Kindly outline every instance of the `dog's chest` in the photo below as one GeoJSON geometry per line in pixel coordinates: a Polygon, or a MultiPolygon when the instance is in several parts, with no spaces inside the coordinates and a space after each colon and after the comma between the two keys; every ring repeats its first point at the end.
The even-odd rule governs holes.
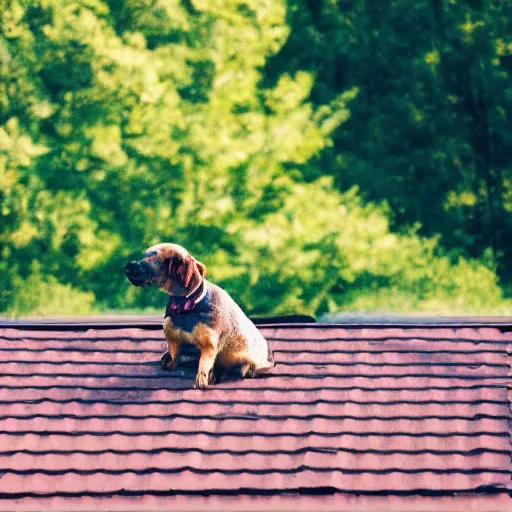
{"type": "Polygon", "coordinates": [[[205,314],[196,314],[193,312],[187,312],[189,313],[174,314],[176,313],[167,315],[171,318],[173,327],[176,329],[179,329],[187,333],[191,333],[197,325],[201,323],[203,324],[210,325],[210,319],[209,315],[205,314]]]}
{"type": "Polygon", "coordinates": [[[205,324],[209,326],[212,326],[213,314],[210,302],[209,297],[205,297],[191,311],[177,311],[173,309],[171,301],[166,310],[165,316],[171,319],[173,328],[178,329],[187,333],[191,333],[198,324],[205,324]]]}

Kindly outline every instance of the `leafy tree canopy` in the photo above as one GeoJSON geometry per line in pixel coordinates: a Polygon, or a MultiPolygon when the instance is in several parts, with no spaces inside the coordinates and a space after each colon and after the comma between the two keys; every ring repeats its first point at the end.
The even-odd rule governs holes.
{"type": "Polygon", "coordinates": [[[503,297],[497,270],[506,284],[507,237],[511,229],[510,118],[512,94],[508,72],[512,50],[507,2],[412,1],[200,0],[4,0],[0,5],[0,312],[7,314],[77,314],[106,309],[163,308],[163,295],[129,286],[124,277],[124,264],[147,246],[164,240],[182,244],[208,266],[211,279],[224,287],[251,313],[324,312],[346,309],[455,312],[504,311],[509,304],[503,297]]]}

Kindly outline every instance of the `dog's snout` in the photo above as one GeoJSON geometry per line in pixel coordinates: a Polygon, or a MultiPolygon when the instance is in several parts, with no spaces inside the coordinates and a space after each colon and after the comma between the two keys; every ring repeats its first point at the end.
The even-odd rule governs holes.
{"type": "Polygon", "coordinates": [[[144,277],[140,263],[137,261],[132,261],[127,264],[125,268],[125,272],[126,276],[131,283],[137,286],[142,286],[144,282],[144,277]]]}
{"type": "Polygon", "coordinates": [[[157,269],[154,268],[152,264],[144,260],[140,261],[132,261],[127,264],[125,268],[125,272],[126,276],[131,283],[137,286],[146,286],[151,285],[153,281],[157,274],[157,269]]]}
{"type": "Polygon", "coordinates": [[[141,267],[138,261],[132,261],[128,263],[125,268],[126,272],[132,272],[141,267]]]}

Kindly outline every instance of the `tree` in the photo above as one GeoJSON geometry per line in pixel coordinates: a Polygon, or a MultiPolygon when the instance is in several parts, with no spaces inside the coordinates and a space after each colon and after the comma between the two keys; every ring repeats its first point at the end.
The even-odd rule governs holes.
{"type": "Polygon", "coordinates": [[[430,236],[441,233],[443,245],[451,251],[455,260],[462,254],[479,258],[491,249],[505,284],[510,282],[510,248],[506,241],[511,237],[510,177],[512,90],[511,69],[512,43],[511,34],[512,4],[500,0],[456,1],[443,0],[327,1],[290,0],[289,5],[290,38],[267,67],[270,84],[283,70],[315,69],[317,74],[312,96],[314,104],[322,104],[339,91],[356,86],[360,92],[350,106],[351,118],[333,133],[334,145],[313,162],[300,169],[306,179],[328,173],[334,177],[341,191],[357,185],[367,200],[388,200],[392,211],[393,229],[400,230],[420,222],[422,233],[430,236]]]}
{"type": "MultiPolygon", "coordinates": [[[[270,57],[276,56],[290,36],[285,1],[228,0],[218,1],[10,0],[0,23],[0,181],[0,249],[3,259],[0,310],[15,313],[38,312],[46,314],[124,308],[162,307],[162,295],[128,286],[123,271],[126,261],[153,243],[168,239],[185,246],[211,269],[211,277],[229,290],[251,312],[302,310],[315,313],[355,305],[370,284],[414,296],[413,287],[432,274],[429,265],[445,269],[443,281],[421,293],[428,298],[441,289],[447,301],[462,290],[461,277],[470,271],[488,286],[478,295],[489,304],[500,304],[500,293],[493,272],[476,261],[451,266],[435,243],[411,233],[394,235],[389,230],[386,205],[363,205],[355,191],[339,195],[333,182],[324,178],[320,163],[333,156],[333,133],[339,145],[341,126],[350,124],[351,111],[360,104],[361,86],[355,83],[329,90],[321,102],[317,90],[322,77],[305,66],[285,67],[270,79],[270,57]],[[400,253],[409,254],[402,272],[385,259],[397,260],[400,253]],[[389,243],[396,247],[388,253],[371,249],[389,243]],[[429,263],[414,271],[415,257],[429,263]],[[380,227],[374,234],[373,221],[380,227]]],[[[325,166],[330,173],[339,163],[325,166]]],[[[417,295],[414,304],[426,303],[417,295]]]]}

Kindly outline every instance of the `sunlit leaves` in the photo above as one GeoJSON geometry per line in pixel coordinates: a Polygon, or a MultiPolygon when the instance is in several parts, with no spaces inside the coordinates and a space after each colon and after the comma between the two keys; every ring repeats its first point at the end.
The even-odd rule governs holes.
{"type": "MultiPolygon", "coordinates": [[[[428,104],[446,55],[419,28],[410,34],[421,49],[411,58],[402,40],[386,24],[403,21],[396,11],[366,10],[359,4],[273,0],[38,0],[31,2],[11,0],[0,27],[0,312],[45,314],[84,313],[96,308],[164,307],[165,295],[128,286],[122,268],[145,247],[164,240],[182,244],[208,266],[208,276],[225,287],[249,312],[322,312],[343,309],[431,309],[447,303],[457,308],[503,305],[490,256],[484,264],[444,253],[438,238],[419,237],[417,227],[394,232],[396,218],[415,224],[409,209],[419,182],[427,198],[417,202],[422,208],[435,197],[439,208],[461,217],[489,195],[478,179],[447,188],[453,169],[467,177],[477,168],[470,161],[472,147],[453,126],[447,110],[428,104]],[[376,22],[390,40],[378,45],[376,22]],[[364,184],[359,190],[345,186],[356,177],[364,184]],[[439,133],[430,133],[431,122],[439,117],[439,133]],[[41,291],[37,296],[25,292],[24,283],[41,291]],[[367,197],[385,197],[390,201],[370,203],[367,197]],[[297,31],[296,18],[305,30],[297,31]]],[[[461,17],[457,25],[470,47],[487,29],[474,12],[467,27],[461,17]]],[[[507,105],[496,102],[487,117],[501,134],[507,132],[507,105]]],[[[507,57],[509,40],[503,35],[493,48],[493,60],[507,57]]],[[[446,96],[449,108],[462,109],[466,98],[454,91],[446,96]]],[[[419,2],[401,6],[418,21],[424,20],[419,2]]],[[[510,205],[510,175],[504,180],[503,201],[510,205]]]]}

